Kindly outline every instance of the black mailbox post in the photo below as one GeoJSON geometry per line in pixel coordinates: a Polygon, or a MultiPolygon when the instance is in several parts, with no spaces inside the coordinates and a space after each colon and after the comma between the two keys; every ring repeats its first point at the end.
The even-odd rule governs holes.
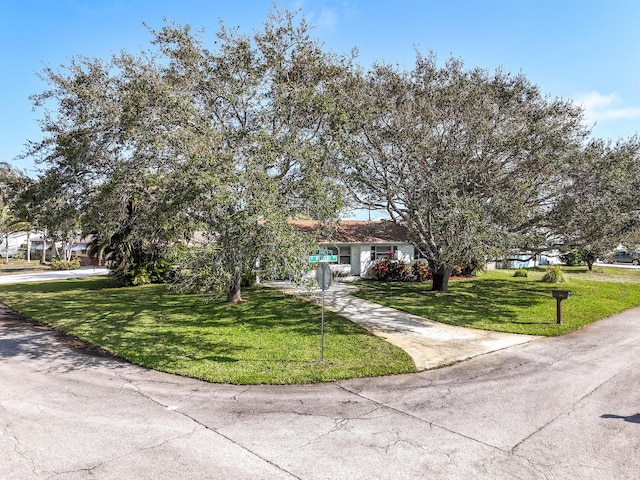
{"type": "Polygon", "coordinates": [[[553,289],[552,292],[552,297],[556,298],[557,304],[557,310],[556,308],[557,316],[557,324],[562,324],[562,319],[561,302],[562,300],[570,298],[571,293],[567,290],[557,290],[553,289]]]}

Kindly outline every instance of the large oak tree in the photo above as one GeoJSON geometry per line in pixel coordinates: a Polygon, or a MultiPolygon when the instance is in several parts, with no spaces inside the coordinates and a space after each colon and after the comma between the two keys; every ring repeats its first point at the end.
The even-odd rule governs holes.
{"type": "Polygon", "coordinates": [[[137,251],[159,252],[190,238],[195,230],[201,230],[212,246],[205,250],[216,270],[227,273],[210,277],[204,288],[215,292],[226,290],[229,301],[241,301],[241,273],[253,266],[258,258],[280,248],[281,258],[294,258],[283,251],[295,236],[286,223],[291,215],[302,212],[321,219],[336,216],[341,206],[340,186],[335,182],[323,182],[322,176],[331,173],[322,134],[335,99],[328,94],[332,78],[341,74],[344,59],[325,53],[309,34],[309,26],[289,11],[273,9],[262,30],[248,36],[223,25],[207,48],[202,33],[193,33],[190,27],[168,23],[158,31],[152,31],[154,48],[137,56],[123,52],[105,60],[77,57],[62,72],[46,69],[43,75],[53,88],[34,97],[37,106],[55,105],[55,114],[45,116],[42,126],[48,137],[30,149],[50,168],[46,175],[57,180],[58,190],[74,198],[84,229],[105,241],[116,238],[137,251]]]}
{"type": "Polygon", "coordinates": [[[343,99],[344,111],[336,120],[340,140],[349,145],[342,158],[344,177],[353,194],[364,205],[386,210],[393,220],[407,227],[415,245],[427,258],[434,275],[434,290],[446,290],[450,270],[457,265],[479,264],[515,249],[541,246],[549,235],[547,215],[553,208],[563,185],[563,167],[581,146],[586,133],[582,126],[582,111],[567,101],[547,98],[523,76],[480,69],[465,69],[461,61],[452,58],[441,68],[434,57],[417,55],[415,67],[410,71],[381,63],[367,72],[356,72],[347,80],[351,93],[343,99]]]}

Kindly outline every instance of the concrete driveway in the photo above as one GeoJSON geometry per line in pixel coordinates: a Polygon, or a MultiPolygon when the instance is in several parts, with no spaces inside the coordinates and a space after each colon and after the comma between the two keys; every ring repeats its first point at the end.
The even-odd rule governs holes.
{"type": "Polygon", "coordinates": [[[0,479],[435,479],[476,478],[563,479],[634,479],[640,477],[640,309],[633,309],[566,335],[510,347],[447,367],[408,375],[299,386],[236,386],[211,384],[148,370],[80,348],[61,336],[5,311],[0,312],[0,479]]]}

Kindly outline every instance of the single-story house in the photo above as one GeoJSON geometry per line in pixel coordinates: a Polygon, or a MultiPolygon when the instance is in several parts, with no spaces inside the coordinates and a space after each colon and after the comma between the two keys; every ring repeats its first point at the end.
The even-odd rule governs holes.
{"type": "MultiPolygon", "coordinates": [[[[364,221],[358,220],[344,220],[331,227],[327,227],[314,220],[295,220],[290,222],[296,226],[299,231],[313,235],[316,239],[321,249],[330,250],[338,257],[338,262],[330,267],[337,276],[359,276],[364,278],[368,277],[371,266],[378,260],[385,258],[391,253],[394,259],[410,262],[417,260],[425,260],[410,241],[407,229],[389,220],[364,221]]],[[[557,265],[561,263],[560,252],[556,251],[544,254],[516,253],[509,260],[487,263],[487,269],[500,268],[524,268],[542,265],[557,265]]]]}
{"type": "Polygon", "coordinates": [[[339,276],[357,276],[366,277],[374,262],[384,258],[391,253],[394,259],[411,262],[419,258],[413,244],[409,242],[407,230],[403,227],[389,220],[364,221],[356,220],[345,220],[332,227],[326,227],[315,220],[295,220],[291,222],[299,231],[314,235],[321,249],[330,250],[338,257],[338,263],[330,268],[339,276]]]}

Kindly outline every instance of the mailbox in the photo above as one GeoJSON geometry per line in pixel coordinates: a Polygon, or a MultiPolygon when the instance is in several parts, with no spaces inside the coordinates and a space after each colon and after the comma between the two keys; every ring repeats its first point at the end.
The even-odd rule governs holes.
{"type": "Polygon", "coordinates": [[[571,292],[567,290],[552,290],[552,296],[557,299],[562,300],[570,298],[571,292]]]}
{"type": "Polygon", "coordinates": [[[553,289],[552,292],[552,296],[556,299],[557,307],[556,312],[557,320],[557,324],[562,324],[562,317],[561,304],[562,300],[570,298],[570,291],[566,290],[557,290],[553,289]]]}

